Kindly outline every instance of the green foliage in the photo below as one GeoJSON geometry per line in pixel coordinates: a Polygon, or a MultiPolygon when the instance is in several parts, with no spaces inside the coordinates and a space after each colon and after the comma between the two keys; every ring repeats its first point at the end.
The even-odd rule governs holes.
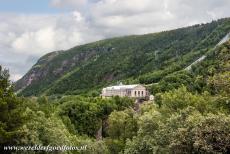
{"type": "Polygon", "coordinates": [[[21,136],[23,136],[24,132],[20,129],[24,123],[25,119],[24,115],[23,114],[24,107],[23,106],[23,101],[15,96],[14,94],[12,85],[9,80],[9,74],[7,70],[3,70],[1,66],[0,67],[0,146],[8,144],[18,144],[18,142],[21,136]]]}
{"type": "Polygon", "coordinates": [[[122,111],[115,111],[111,113],[108,119],[108,125],[109,123],[108,131],[108,135],[113,139],[119,139],[123,141],[124,141],[129,138],[131,138],[136,135],[137,129],[137,120],[135,116],[135,112],[133,110],[129,109],[128,110],[122,111]]]}
{"type": "Polygon", "coordinates": [[[230,139],[228,134],[230,130],[229,124],[229,116],[227,115],[216,113],[218,114],[211,114],[211,113],[203,115],[199,112],[193,107],[189,107],[184,109],[179,112],[174,112],[169,115],[165,116],[164,112],[162,112],[162,108],[167,109],[171,107],[162,107],[161,109],[153,108],[149,110],[142,113],[139,118],[140,123],[139,128],[137,135],[131,139],[127,140],[125,148],[124,153],[135,153],[139,154],[144,153],[148,154],[155,153],[191,153],[195,152],[200,153],[228,153],[230,149],[229,150],[229,145],[230,139]]]}
{"type": "Polygon", "coordinates": [[[222,114],[220,115],[215,115],[211,114],[206,117],[205,117],[200,121],[199,125],[196,126],[193,131],[194,131],[195,136],[193,137],[195,141],[194,144],[196,151],[207,153],[218,152],[226,153],[230,152],[230,135],[229,137],[230,131],[230,117],[222,114]]]}
{"type": "MultiPolygon", "coordinates": [[[[13,87],[10,82],[8,72],[0,68],[0,143],[1,147],[5,145],[63,145],[76,146],[87,145],[87,151],[69,151],[65,153],[119,154],[186,153],[230,153],[230,101],[230,75],[229,71],[230,65],[230,41],[220,46],[213,48],[218,41],[230,30],[229,19],[223,19],[215,22],[165,32],[140,36],[132,36],[101,41],[73,48],[66,52],[57,52],[46,55],[39,60],[37,65],[32,68],[31,72],[37,72],[40,80],[36,80],[22,91],[22,95],[56,94],[57,95],[26,98],[16,97],[13,92],[13,87]],[[133,110],[135,100],[127,98],[114,97],[110,99],[103,99],[98,97],[101,87],[113,83],[120,80],[130,83],[139,82],[148,86],[155,96],[155,101],[141,103],[139,111],[133,110]],[[207,55],[206,59],[193,66],[190,71],[182,70],[188,65],[203,54],[207,55]]],[[[21,79],[18,84],[23,84],[21,79]]]]}
{"type": "Polygon", "coordinates": [[[116,154],[121,153],[122,149],[123,151],[125,147],[124,141],[123,141],[116,139],[106,138],[105,141],[106,146],[108,147],[109,151],[110,154],[116,154]]]}
{"type": "Polygon", "coordinates": [[[31,70],[27,74],[24,78],[16,83],[16,90],[20,89],[26,86],[26,88],[22,90],[20,94],[26,96],[46,94],[47,95],[59,94],[76,95],[81,94],[93,96],[98,96],[98,90],[107,85],[113,84],[120,80],[131,83],[139,82],[143,84],[151,84],[163,80],[158,90],[152,90],[155,92],[160,92],[177,88],[180,83],[186,84],[189,83],[191,79],[189,74],[181,73],[174,74],[170,76],[170,74],[176,71],[179,71],[187,66],[202,55],[206,53],[218,43],[230,30],[230,22],[229,18],[227,18],[207,24],[203,24],[159,33],[136,36],[132,36],[110,39],[75,47],[65,52],[56,52],[43,56],[31,70]],[[171,86],[166,83],[169,79],[171,82],[176,79],[176,84],[171,86]],[[27,86],[28,80],[31,76],[35,76],[31,84],[27,86]]]}
{"type": "Polygon", "coordinates": [[[124,152],[124,154],[152,154],[156,153],[158,148],[157,148],[156,144],[155,139],[151,138],[153,137],[146,136],[144,137],[139,138],[141,137],[134,137],[132,141],[131,140],[127,140],[126,146],[124,152]]]}
{"type": "Polygon", "coordinates": [[[111,99],[104,100],[99,98],[89,98],[69,96],[70,97],[65,97],[58,102],[62,104],[58,107],[60,108],[59,114],[63,119],[63,120],[70,130],[71,132],[75,132],[82,135],[83,134],[93,137],[94,137],[99,128],[102,126],[102,121],[106,119],[110,113],[114,110],[124,110],[124,109],[133,105],[133,101],[127,98],[123,98],[115,97],[111,99]]]}
{"type": "Polygon", "coordinates": [[[175,112],[186,108],[190,106],[192,106],[196,108],[199,112],[203,113],[206,111],[211,111],[212,109],[211,107],[213,98],[207,93],[205,93],[202,95],[193,94],[189,92],[186,88],[187,87],[181,87],[181,88],[167,92],[161,95],[156,99],[156,103],[166,107],[170,109],[170,111],[175,112]]]}
{"type": "Polygon", "coordinates": [[[174,73],[173,73],[166,76],[162,78],[158,84],[151,86],[151,89],[152,93],[156,93],[168,91],[175,89],[177,89],[183,85],[187,87],[191,90],[195,87],[195,80],[192,74],[186,71],[179,71],[174,73]],[[194,83],[193,85],[190,83],[194,83]]]}
{"type": "MultiPolygon", "coordinates": [[[[104,99],[96,97],[78,96],[64,96],[58,95],[50,97],[45,96],[20,99],[14,95],[6,72],[2,71],[1,76],[1,128],[0,135],[5,140],[1,140],[1,145],[15,144],[26,145],[68,145],[76,146],[87,145],[87,151],[70,151],[65,153],[83,153],[81,154],[96,153],[115,154],[122,153],[126,154],[179,153],[230,153],[230,140],[229,135],[230,131],[229,82],[229,59],[230,43],[228,42],[215,50],[209,52],[207,59],[200,63],[189,72],[183,71],[178,71],[166,75],[160,79],[159,83],[151,85],[153,89],[158,85],[154,103],[152,102],[142,104],[139,111],[133,111],[134,100],[127,98],[114,97],[110,99],[104,99]],[[98,133],[100,129],[102,140],[97,141],[98,133]],[[11,105],[4,109],[5,104],[11,105]]],[[[92,90],[90,96],[96,96],[96,91],[92,90]]]]}
{"type": "Polygon", "coordinates": [[[207,58],[203,61],[194,66],[190,72],[180,71],[163,77],[159,83],[152,85],[153,91],[157,89],[159,93],[155,95],[155,102],[157,106],[151,104],[147,104],[142,107],[139,119],[139,125],[137,135],[131,139],[127,140],[125,148],[125,153],[204,153],[230,153],[229,141],[230,143],[229,133],[230,129],[229,124],[229,102],[230,98],[229,91],[229,66],[230,42],[228,41],[227,43],[209,52],[207,58]]]}
{"type": "Polygon", "coordinates": [[[64,104],[60,106],[61,110],[59,114],[64,117],[68,116],[70,120],[76,130],[78,134],[86,134],[90,136],[94,136],[96,133],[96,132],[100,127],[101,121],[99,117],[99,106],[96,105],[96,104],[77,100],[73,101],[75,102],[67,102],[64,104]]]}

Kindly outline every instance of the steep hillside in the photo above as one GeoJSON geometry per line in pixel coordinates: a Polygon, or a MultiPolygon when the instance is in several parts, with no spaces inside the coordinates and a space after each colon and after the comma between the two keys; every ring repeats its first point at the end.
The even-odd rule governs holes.
{"type": "MultiPolygon", "coordinates": [[[[191,72],[195,77],[196,75],[196,80],[198,80],[203,81],[202,85],[204,90],[208,90],[210,93],[214,95],[219,94],[226,95],[230,96],[230,40],[228,40],[228,41],[214,50],[210,51],[207,55],[207,58],[202,62],[192,67],[191,72]]],[[[226,102],[228,106],[230,104],[226,102]]]]}
{"type": "Polygon", "coordinates": [[[150,85],[150,89],[151,89],[153,93],[160,93],[168,91],[175,89],[177,89],[183,85],[187,87],[189,91],[196,93],[201,93],[207,91],[212,94],[218,94],[222,91],[226,91],[229,96],[230,90],[229,92],[230,86],[229,88],[230,78],[230,40],[229,40],[222,45],[221,45],[211,50],[206,54],[204,59],[201,61],[197,62],[191,66],[191,69],[186,69],[178,71],[176,71],[163,77],[157,84],[150,85]]]}
{"type": "Polygon", "coordinates": [[[132,36],[110,39],[84,45],[78,46],[66,51],[53,52],[42,57],[31,69],[26,75],[15,84],[16,90],[20,90],[20,94],[25,96],[47,94],[78,94],[88,92],[99,89],[103,86],[111,84],[121,80],[125,82],[149,84],[161,81],[163,77],[176,71],[183,69],[197,59],[206,53],[211,49],[215,47],[226,34],[230,32],[230,19],[226,18],[211,23],[198,25],[159,33],[137,36],[132,36]]]}

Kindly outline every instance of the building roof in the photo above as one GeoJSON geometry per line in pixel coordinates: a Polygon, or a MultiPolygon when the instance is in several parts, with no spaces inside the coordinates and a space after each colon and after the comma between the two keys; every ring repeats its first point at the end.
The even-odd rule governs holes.
{"type": "Polygon", "coordinates": [[[132,89],[140,85],[136,84],[134,85],[124,85],[112,86],[104,88],[104,89],[109,90],[115,90],[128,89],[132,89]]]}

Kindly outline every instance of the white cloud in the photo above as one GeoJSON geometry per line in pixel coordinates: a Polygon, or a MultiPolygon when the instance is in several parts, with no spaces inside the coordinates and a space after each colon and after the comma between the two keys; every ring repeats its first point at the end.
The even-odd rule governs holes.
{"type": "Polygon", "coordinates": [[[70,48],[77,45],[105,38],[124,35],[149,33],[176,28],[204,22],[210,22],[211,20],[230,16],[230,0],[224,0],[155,0],[51,0],[51,6],[61,9],[70,10],[70,13],[54,14],[48,14],[44,15],[38,14],[33,15],[25,14],[6,14],[0,13],[0,64],[4,65],[11,69],[11,71],[15,78],[23,74],[28,70],[38,57],[46,53],[56,50],[61,50],[70,48]]]}
{"type": "Polygon", "coordinates": [[[82,22],[84,19],[81,14],[80,12],[76,11],[74,11],[73,14],[73,16],[77,22],[82,22]]]}
{"type": "Polygon", "coordinates": [[[34,32],[26,32],[24,33],[16,39],[15,40],[12,44],[13,49],[17,52],[20,52],[26,54],[38,54],[38,55],[42,54],[42,52],[52,51],[55,47],[54,41],[55,35],[54,29],[51,27],[47,27],[34,32]]]}
{"type": "Polygon", "coordinates": [[[21,76],[28,71],[31,66],[35,63],[35,60],[46,53],[58,50],[65,50],[77,45],[98,40],[104,38],[102,35],[98,34],[95,30],[91,29],[84,19],[80,12],[75,11],[71,13],[52,15],[32,15],[0,14],[0,20],[5,21],[0,23],[0,65],[2,65],[9,69],[12,75],[11,79],[14,80],[21,76]],[[33,61],[29,61],[32,57],[33,61]]]}
{"type": "MultiPolygon", "coordinates": [[[[97,40],[103,37],[99,35],[95,35],[97,32],[90,28],[88,24],[86,24],[83,16],[79,12],[75,11],[73,13],[69,13],[65,14],[45,16],[41,15],[29,16],[14,15],[14,18],[9,18],[4,21],[9,24],[6,26],[0,24],[0,44],[10,47],[16,52],[31,55],[41,55],[45,53],[49,52],[53,50],[58,50],[67,49],[73,46],[84,43],[97,40]],[[12,24],[15,26],[10,26],[12,24]],[[27,22],[25,25],[25,21],[27,22]]],[[[1,14],[0,17],[1,20],[1,14]]]]}
{"type": "Polygon", "coordinates": [[[93,12],[94,12],[98,15],[112,16],[117,15],[125,15],[123,16],[131,15],[139,13],[156,11],[159,10],[163,9],[163,3],[159,2],[160,1],[146,0],[124,0],[102,0],[92,6],[93,12]]]}
{"type": "Polygon", "coordinates": [[[87,2],[87,0],[64,0],[66,1],[62,0],[52,0],[51,3],[52,6],[60,8],[63,7],[70,7],[72,8],[81,7],[81,6],[86,4],[87,2]]]}

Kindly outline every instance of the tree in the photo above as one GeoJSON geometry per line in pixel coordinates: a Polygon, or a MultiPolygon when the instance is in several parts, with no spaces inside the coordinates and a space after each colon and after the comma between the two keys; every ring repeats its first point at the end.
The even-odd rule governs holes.
{"type": "Polygon", "coordinates": [[[1,147],[4,145],[14,144],[18,144],[23,133],[20,129],[23,124],[24,124],[25,118],[23,115],[23,111],[24,109],[22,100],[18,99],[15,95],[13,91],[13,87],[9,80],[9,74],[7,70],[3,70],[1,66],[0,67],[0,143],[1,147]]]}
{"type": "Polygon", "coordinates": [[[213,105],[214,99],[206,92],[201,95],[195,94],[192,93],[188,91],[186,87],[182,86],[181,88],[170,91],[162,94],[158,94],[156,98],[156,103],[166,109],[167,109],[172,112],[177,112],[180,110],[187,108],[188,106],[192,106],[202,113],[209,111],[213,111],[213,108],[210,107],[213,105]]]}
{"type": "Polygon", "coordinates": [[[60,105],[60,110],[59,115],[65,119],[66,116],[69,117],[69,118],[71,122],[74,126],[76,130],[77,133],[82,135],[85,134],[89,136],[94,137],[98,129],[100,128],[101,124],[100,112],[100,108],[96,103],[92,103],[79,100],[75,100],[73,101],[65,102],[64,104],[60,105]]]}
{"type": "Polygon", "coordinates": [[[153,138],[149,136],[143,136],[145,137],[137,136],[139,137],[134,137],[132,141],[128,139],[126,143],[126,148],[125,146],[124,154],[153,154],[157,153],[158,149],[158,147],[156,143],[156,140],[153,138]]]}
{"type": "Polygon", "coordinates": [[[124,141],[128,138],[131,138],[136,134],[137,130],[137,119],[136,119],[134,111],[131,109],[126,109],[128,110],[120,111],[115,111],[110,114],[108,121],[109,126],[108,129],[108,133],[111,138],[115,139],[119,139],[124,141]]]}
{"type": "Polygon", "coordinates": [[[215,114],[208,114],[208,115],[201,119],[200,123],[193,129],[194,135],[195,133],[194,139],[195,141],[193,145],[195,150],[204,153],[230,153],[230,116],[227,116],[223,114],[213,115],[215,114]]]}

